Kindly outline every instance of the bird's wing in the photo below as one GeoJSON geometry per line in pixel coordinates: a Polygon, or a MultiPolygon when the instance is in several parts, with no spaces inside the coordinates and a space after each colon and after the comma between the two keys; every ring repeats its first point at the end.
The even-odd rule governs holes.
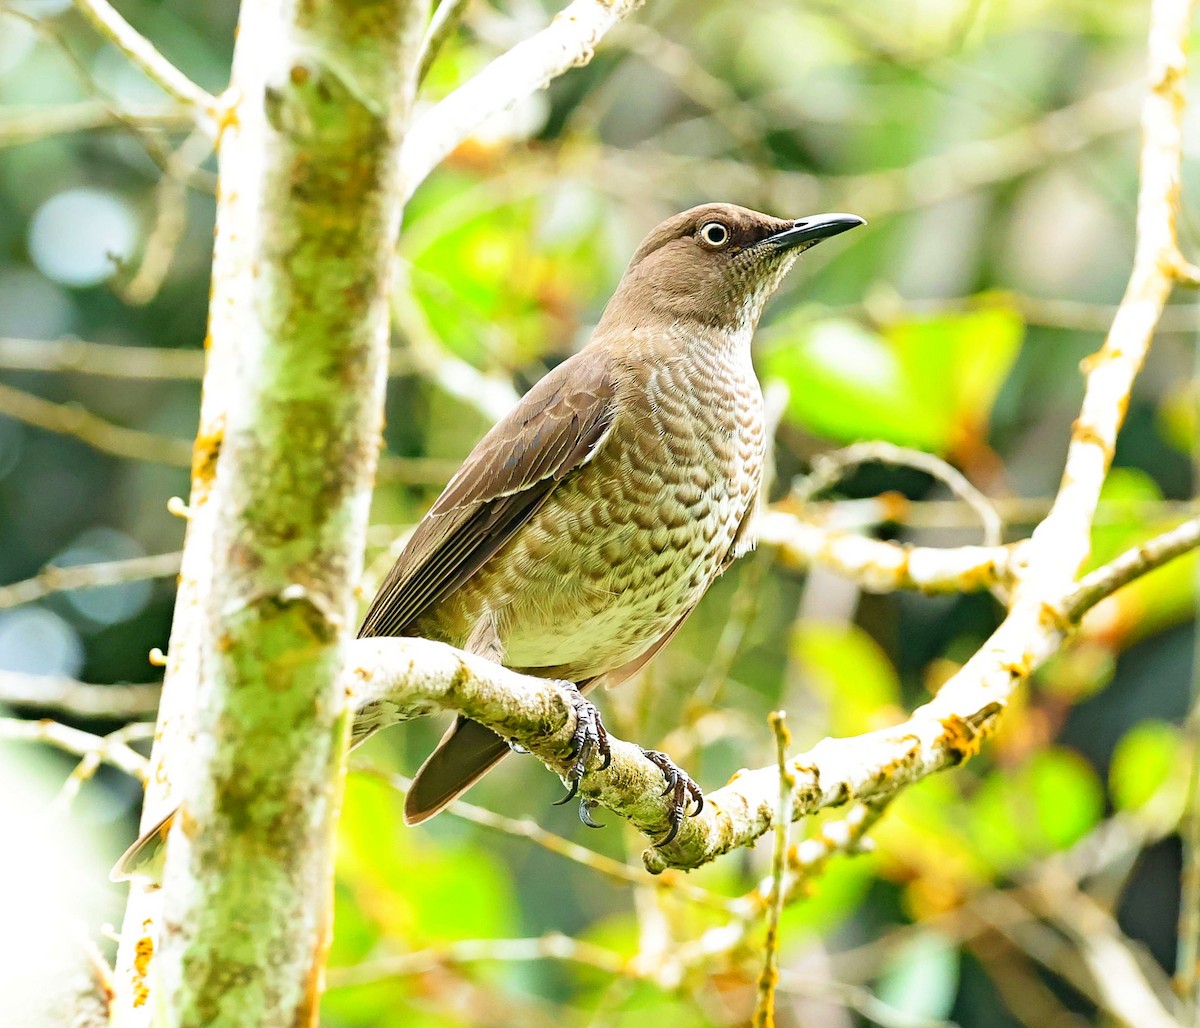
{"type": "Polygon", "coordinates": [[[359,636],[399,635],[418,617],[465,582],[525,524],[563,477],[589,460],[603,443],[615,416],[615,391],[605,350],[591,346],[564,362],[538,382],[514,409],[479,442],[418,527],[372,603],[360,628],[359,636]]]}

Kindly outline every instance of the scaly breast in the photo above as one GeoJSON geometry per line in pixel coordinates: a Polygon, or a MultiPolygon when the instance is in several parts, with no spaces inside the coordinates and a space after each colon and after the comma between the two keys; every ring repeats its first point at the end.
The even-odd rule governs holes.
{"type": "Polygon", "coordinates": [[[649,364],[620,397],[620,410],[610,436],[592,460],[566,478],[525,527],[447,603],[456,608],[455,622],[486,606],[495,614],[507,665],[579,680],[614,669],[640,655],[694,605],[718,573],[758,489],[763,463],[762,397],[746,355],[711,353],[682,360],[649,364]]]}

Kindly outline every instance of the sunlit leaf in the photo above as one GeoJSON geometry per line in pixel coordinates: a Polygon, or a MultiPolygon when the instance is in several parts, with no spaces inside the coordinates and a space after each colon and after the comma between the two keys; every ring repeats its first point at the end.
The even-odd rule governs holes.
{"type": "Polygon", "coordinates": [[[1050,748],[1033,754],[1019,769],[993,771],[983,783],[971,802],[971,826],[972,836],[981,853],[999,870],[1009,870],[1020,866],[1037,855],[1055,851],[1070,846],[1096,825],[1103,813],[1104,803],[1103,790],[1091,766],[1075,752],[1061,748],[1050,748]]]}
{"type": "Polygon", "coordinates": [[[790,333],[785,325],[780,331],[787,341],[771,347],[763,356],[764,372],[789,384],[789,415],[809,430],[836,441],[877,438],[942,454],[978,441],[985,433],[991,408],[1020,346],[1023,330],[1019,317],[1010,308],[988,307],[980,310],[896,322],[880,334],[854,322],[836,319],[798,324],[790,333]]]}
{"type": "Polygon", "coordinates": [[[1134,810],[1146,804],[1180,766],[1182,746],[1179,730],[1171,724],[1155,720],[1148,720],[1139,723],[1124,734],[1114,750],[1109,772],[1109,791],[1115,806],[1122,810],[1134,810]]]}

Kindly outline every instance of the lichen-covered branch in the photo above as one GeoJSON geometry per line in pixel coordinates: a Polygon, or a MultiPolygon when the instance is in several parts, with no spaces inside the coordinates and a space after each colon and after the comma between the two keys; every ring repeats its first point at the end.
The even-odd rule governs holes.
{"type": "Polygon", "coordinates": [[[968,546],[948,548],[918,547],[873,539],[860,533],[823,526],[784,511],[771,510],[760,516],[755,525],[758,541],[777,548],[784,564],[802,568],[817,565],[852,579],[868,592],[879,592],[912,589],[930,593],[977,591],[1008,583],[1019,546],[968,546]]]}
{"type": "MultiPolygon", "coordinates": [[[[1132,579],[1127,554],[1113,562],[1123,573],[1095,572],[1084,603],[1069,584],[1059,596],[1038,608],[1033,617],[1010,615],[989,641],[932,702],[915,711],[904,724],[849,738],[829,738],[786,763],[793,781],[792,818],[854,801],[865,803],[885,800],[903,787],[975,755],[1013,688],[1061,647],[1075,622],[1090,606],[1132,579]]],[[[574,716],[567,686],[550,680],[524,676],[481,658],[429,640],[372,638],[354,641],[345,682],[348,705],[358,712],[368,711],[380,727],[440,709],[463,713],[517,742],[558,774],[567,772],[574,716]]],[[[698,867],[735,848],[749,844],[774,827],[779,801],[779,765],[739,773],[725,786],[707,794],[702,813],[687,819],[671,845],[646,849],[642,860],[649,871],[698,867]]],[[[663,795],[661,772],[638,747],[610,735],[612,762],[610,768],[585,775],[580,793],[617,813],[653,841],[666,835],[670,805],[663,795]]],[[[1153,541],[1140,549],[1150,554],[1139,567],[1142,574],[1185,550],[1153,541]]],[[[1191,536],[1190,548],[1200,544],[1200,536],[1191,536]]],[[[1163,538],[1177,539],[1178,529],[1163,538]]]]}

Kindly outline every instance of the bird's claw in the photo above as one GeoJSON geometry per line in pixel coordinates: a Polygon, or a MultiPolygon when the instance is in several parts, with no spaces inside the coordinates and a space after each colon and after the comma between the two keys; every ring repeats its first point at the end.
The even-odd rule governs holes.
{"type": "Polygon", "coordinates": [[[579,814],[580,821],[587,827],[592,828],[603,828],[604,825],[591,819],[590,812],[599,805],[597,801],[585,798],[580,801],[579,814]]]}
{"type": "MultiPolygon", "coordinates": [[[[597,708],[575,689],[571,693],[571,702],[576,714],[576,727],[572,738],[570,754],[574,762],[567,774],[568,794],[553,805],[564,805],[577,795],[580,782],[595,757],[599,756],[602,760],[597,770],[606,770],[611,764],[611,751],[607,732],[602,722],[597,708]]],[[[581,805],[580,817],[584,824],[594,827],[600,827],[592,822],[581,805]]]]}
{"type": "Polygon", "coordinates": [[[697,816],[704,808],[704,798],[700,787],[663,752],[652,750],[643,750],[644,755],[662,772],[665,782],[662,795],[672,794],[672,803],[669,817],[670,829],[666,836],[654,844],[658,847],[665,846],[674,840],[678,833],[686,816],[697,816]],[[694,810],[688,811],[694,804],[694,810]]]}

